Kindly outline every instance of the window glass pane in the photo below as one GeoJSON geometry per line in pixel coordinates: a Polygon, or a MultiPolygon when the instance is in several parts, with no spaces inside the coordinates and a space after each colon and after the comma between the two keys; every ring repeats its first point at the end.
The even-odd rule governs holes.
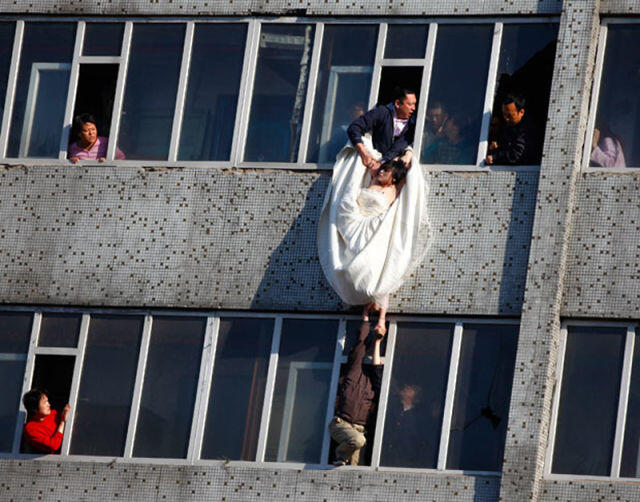
{"type": "Polygon", "coordinates": [[[202,450],[202,459],[255,460],[269,360],[274,320],[270,319],[254,319],[229,318],[220,320],[220,324],[202,450]]]}
{"type": "Polygon", "coordinates": [[[123,36],[124,32],[124,23],[86,23],[83,47],[83,56],[120,56],[123,36]]]}
{"type": "Polygon", "coordinates": [[[627,410],[625,433],[624,438],[623,453],[620,471],[621,477],[632,477],[636,478],[640,477],[640,332],[636,329],[630,387],[627,410]]]}
{"type": "Polygon", "coordinates": [[[0,394],[0,452],[11,452],[18,410],[21,396],[26,358],[32,324],[32,313],[10,312],[0,312],[0,352],[3,356],[0,360],[0,382],[2,382],[2,390],[0,394]]]}
{"type": "Polygon", "coordinates": [[[92,455],[119,456],[123,455],[129,419],[132,395],[137,367],[140,342],[143,324],[143,317],[117,316],[92,316],[89,329],[76,411],[71,449],[71,454],[92,455]]]}
{"type": "Polygon", "coordinates": [[[166,160],[168,156],[184,40],[185,24],[134,24],[118,143],[119,147],[129,159],[166,160]]]}
{"type": "Polygon", "coordinates": [[[386,58],[416,58],[420,59],[425,57],[426,46],[428,31],[428,25],[392,25],[388,25],[384,56],[386,58]]]}
{"type": "Polygon", "coordinates": [[[490,143],[494,141],[499,145],[497,150],[490,149],[488,154],[496,157],[493,164],[532,165],[540,165],[553,70],[558,24],[529,23],[527,24],[505,24],[503,28],[495,97],[489,137],[490,143]],[[517,125],[509,125],[504,121],[502,104],[507,96],[524,98],[524,114],[517,125]],[[525,141],[523,150],[511,146],[520,135],[525,141]]]}
{"type": "Polygon", "coordinates": [[[60,412],[69,401],[70,391],[72,382],[75,360],[75,356],[53,355],[38,354],[35,358],[33,373],[32,383],[31,387],[41,389],[46,393],[52,408],[60,412]]]}
{"type": "Polygon", "coordinates": [[[15,23],[11,22],[0,22],[0,117],[3,114],[9,71],[13,48],[13,44],[15,27],[15,23]]]}
{"type": "Polygon", "coordinates": [[[447,461],[447,469],[491,471],[501,471],[517,345],[518,326],[465,325],[463,334],[457,379],[447,461]]]}
{"type": "Polygon", "coordinates": [[[590,165],[597,167],[611,167],[640,166],[640,95],[638,91],[637,69],[640,64],[640,53],[637,49],[640,45],[640,27],[636,25],[609,24],[607,28],[607,40],[601,80],[592,150],[590,157],[590,165]]]}
{"type": "MultiPolygon", "coordinates": [[[[357,343],[359,334],[362,324],[362,320],[351,320],[346,323],[345,343],[343,351],[343,355],[348,357],[351,350],[357,343]]],[[[385,356],[388,337],[385,336],[381,342],[380,351],[381,358],[385,356]]],[[[371,356],[373,352],[373,346],[369,347],[367,355],[371,356]]]]}
{"type": "Polygon", "coordinates": [[[7,152],[8,157],[34,157],[57,158],[60,150],[60,142],[68,89],[68,82],[75,38],[75,23],[35,23],[25,23],[23,43],[7,152]]]}
{"type": "Polygon", "coordinates": [[[291,25],[263,24],[261,29],[260,44],[254,84],[245,153],[245,161],[272,162],[296,162],[298,147],[305,103],[314,34],[314,26],[301,24],[291,25]]]}
{"type": "Polygon", "coordinates": [[[228,160],[230,156],[243,61],[247,24],[209,24],[196,24],[194,36],[178,157],[181,160],[228,160]]]}
{"type": "Polygon", "coordinates": [[[314,108],[307,159],[310,162],[333,163],[338,152],[348,141],[346,130],[349,124],[367,110],[378,32],[378,26],[356,25],[327,25],[324,30],[321,59],[317,80],[314,108]],[[352,42],[358,40],[357,45],[352,42]]]}
{"type": "Polygon", "coordinates": [[[381,465],[386,466],[436,468],[437,463],[444,405],[450,364],[450,357],[454,326],[450,324],[421,324],[399,323],[398,328],[382,444],[381,465]]]}
{"type": "Polygon", "coordinates": [[[493,25],[439,25],[427,107],[427,111],[440,106],[448,116],[448,120],[442,124],[442,129],[432,129],[430,119],[425,122],[421,159],[424,164],[458,164],[476,165],[478,143],[483,110],[493,33],[493,25]]]}
{"type": "Polygon", "coordinates": [[[42,347],[76,347],[81,323],[81,315],[69,314],[45,313],[42,316],[40,332],[38,338],[38,345],[42,347]]]}
{"type": "Polygon", "coordinates": [[[553,473],[596,475],[608,476],[610,471],[615,431],[621,373],[623,361],[626,328],[603,328],[569,327],[568,332],[556,432],[552,469],[553,473]]]}
{"type": "Polygon", "coordinates": [[[4,312],[0,311],[0,353],[22,353],[26,354],[28,350],[33,314],[30,312],[4,312]]]}
{"type": "Polygon", "coordinates": [[[206,318],[186,318],[154,317],[148,353],[133,456],[144,457],[186,458],[191,429],[201,358],[206,318]]]}
{"type": "Polygon", "coordinates": [[[272,404],[270,424],[265,461],[283,461],[314,463],[320,463],[320,456],[326,425],[325,421],[337,331],[338,321],[291,319],[283,322],[275,387],[272,404]]]}

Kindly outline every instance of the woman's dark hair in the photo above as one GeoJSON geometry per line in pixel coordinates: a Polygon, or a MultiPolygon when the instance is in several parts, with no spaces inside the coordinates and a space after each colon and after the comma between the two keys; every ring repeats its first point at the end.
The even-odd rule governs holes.
{"type": "Polygon", "coordinates": [[[82,129],[83,125],[86,123],[93,123],[97,128],[97,123],[95,117],[88,113],[83,113],[76,116],[73,121],[72,128],[72,133],[71,138],[76,138],[78,134],[82,129]]]}
{"type": "Polygon", "coordinates": [[[27,412],[27,417],[29,418],[35,415],[38,411],[39,407],[39,403],[43,395],[46,395],[46,392],[40,389],[35,388],[25,393],[22,399],[25,408],[27,412]]]}
{"type": "Polygon", "coordinates": [[[391,172],[394,184],[398,184],[404,180],[407,174],[408,170],[405,166],[403,162],[399,160],[392,160],[386,162],[380,166],[379,170],[388,170],[391,172]]]}

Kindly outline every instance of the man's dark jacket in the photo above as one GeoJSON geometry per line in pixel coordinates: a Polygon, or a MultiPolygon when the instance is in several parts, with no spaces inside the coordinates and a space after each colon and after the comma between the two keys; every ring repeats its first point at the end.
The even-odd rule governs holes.
{"type": "Polygon", "coordinates": [[[541,145],[539,140],[539,136],[530,120],[525,116],[518,124],[511,126],[502,124],[495,139],[498,144],[498,149],[489,153],[493,158],[494,165],[536,165],[540,164],[541,145]]]}
{"type": "Polygon", "coordinates": [[[393,103],[386,105],[379,105],[364,114],[350,124],[347,133],[353,145],[362,142],[362,136],[369,132],[371,133],[373,145],[376,150],[382,154],[382,161],[385,162],[403,154],[406,149],[414,142],[415,122],[413,115],[409,120],[409,122],[402,133],[398,137],[393,138],[393,114],[394,108],[393,103]]]}

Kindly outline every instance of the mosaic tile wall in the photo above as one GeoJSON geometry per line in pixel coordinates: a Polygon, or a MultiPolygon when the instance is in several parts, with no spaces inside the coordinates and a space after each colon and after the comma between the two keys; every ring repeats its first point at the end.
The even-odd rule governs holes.
{"type": "Polygon", "coordinates": [[[605,501],[626,502],[634,502],[640,500],[640,485],[630,482],[599,482],[591,480],[577,480],[575,481],[545,481],[539,498],[540,502],[551,502],[560,500],[564,502],[601,502],[605,501]]]}
{"type": "Polygon", "coordinates": [[[437,502],[495,502],[498,496],[499,481],[496,477],[448,476],[388,472],[382,473],[349,470],[307,471],[288,469],[224,466],[182,466],[111,463],[89,463],[0,460],[0,501],[70,500],[97,501],[113,500],[134,501],[196,501],[209,500],[233,502],[245,502],[267,500],[302,502],[342,501],[365,502],[402,500],[409,502],[427,500],[437,502]]]}
{"type": "MultiPolygon", "coordinates": [[[[316,224],[329,179],[329,173],[294,173],[279,171],[228,171],[201,169],[145,170],[124,167],[64,168],[31,167],[0,170],[0,297],[4,303],[89,305],[322,311],[345,308],[325,280],[318,262],[316,247],[316,224]]],[[[423,262],[392,300],[392,310],[419,313],[518,314],[522,302],[538,173],[493,172],[473,174],[431,174],[430,211],[434,238],[423,262]]]]}
{"type": "Polygon", "coordinates": [[[76,16],[81,14],[122,15],[248,15],[348,15],[402,16],[467,15],[516,15],[555,14],[560,12],[563,0],[398,0],[333,0],[329,2],[314,0],[230,0],[223,2],[216,0],[33,0],[5,0],[0,3],[0,12],[15,13],[24,13],[27,5],[29,13],[67,14],[76,16]]]}

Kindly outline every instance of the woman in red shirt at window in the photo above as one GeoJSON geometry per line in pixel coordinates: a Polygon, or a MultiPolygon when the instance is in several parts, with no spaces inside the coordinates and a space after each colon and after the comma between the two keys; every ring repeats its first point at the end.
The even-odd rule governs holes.
{"type": "Polygon", "coordinates": [[[24,437],[28,445],[33,449],[41,453],[55,453],[60,449],[62,442],[65,425],[69,412],[71,408],[69,404],[65,406],[59,416],[56,410],[52,410],[47,396],[43,391],[36,389],[32,389],[23,396],[23,402],[27,412],[27,421],[24,428],[24,437]]]}

